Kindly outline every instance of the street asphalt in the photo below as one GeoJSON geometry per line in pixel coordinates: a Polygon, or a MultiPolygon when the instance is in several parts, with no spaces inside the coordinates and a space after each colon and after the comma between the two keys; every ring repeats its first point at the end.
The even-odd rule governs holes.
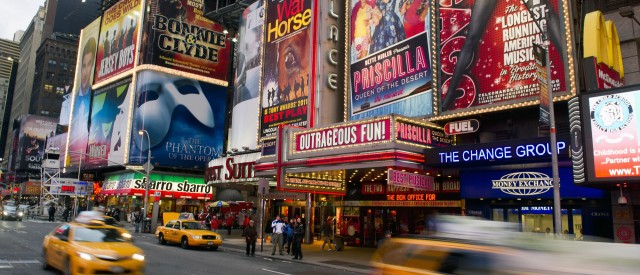
{"type": "MultiPolygon", "coordinates": [[[[237,249],[221,247],[216,251],[196,248],[185,250],[176,245],[160,245],[152,234],[134,234],[134,243],[145,251],[147,264],[146,274],[190,275],[195,274],[278,274],[305,275],[309,274],[328,275],[355,274],[345,270],[335,269],[293,261],[289,257],[275,258],[259,256],[255,257],[248,257],[237,249]]],[[[0,274],[56,274],[55,272],[42,270],[41,265],[42,243],[43,237],[62,223],[39,220],[26,220],[22,222],[14,221],[0,221],[0,274]]]]}

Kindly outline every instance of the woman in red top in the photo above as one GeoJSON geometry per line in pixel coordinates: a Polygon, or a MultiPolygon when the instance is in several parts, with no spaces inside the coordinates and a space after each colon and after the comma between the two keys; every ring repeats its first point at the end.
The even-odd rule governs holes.
{"type": "Polygon", "coordinates": [[[243,228],[246,228],[249,224],[250,219],[249,218],[248,213],[245,217],[243,224],[243,228]]]}
{"type": "Polygon", "coordinates": [[[231,233],[232,228],[234,223],[234,219],[233,215],[229,215],[229,216],[226,222],[228,231],[228,235],[232,234],[231,233]]]}

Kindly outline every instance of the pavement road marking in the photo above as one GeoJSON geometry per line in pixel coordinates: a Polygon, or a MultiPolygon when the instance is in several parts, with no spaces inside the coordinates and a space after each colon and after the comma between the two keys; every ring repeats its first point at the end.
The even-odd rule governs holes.
{"type": "Polygon", "coordinates": [[[284,273],[280,272],[267,269],[264,268],[261,270],[274,273],[279,274],[286,275],[290,275],[292,274],[284,273]]]}
{"type": "Polygon", "coordinates": [[[0,259],[0,265],[7,264],[40,264],[40,261],[36,260],[4,260],[0,259]]]}

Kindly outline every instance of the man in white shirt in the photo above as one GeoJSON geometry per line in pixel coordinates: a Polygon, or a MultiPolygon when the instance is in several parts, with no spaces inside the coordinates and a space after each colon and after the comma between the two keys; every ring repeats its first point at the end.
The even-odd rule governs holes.
{"type": "Polygon", "coordinates": [[[270,255],[275,255],[276,248],[279,248],[279,251],[280,255],[284,255],[282,251],[283,247],[283,241],[282,243],[285,224],[282,220],[281,221],[279,216],[277,216],[275,221],[273,223],[272,221],[273,235],[273,245],[272,254],[270,255]]]}

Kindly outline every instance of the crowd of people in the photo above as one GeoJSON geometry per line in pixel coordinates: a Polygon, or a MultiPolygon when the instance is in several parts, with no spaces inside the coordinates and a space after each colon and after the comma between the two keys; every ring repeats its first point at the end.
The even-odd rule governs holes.
{"type": "MultiPolygon", "coordinates": [[[[301,260],[303,257],[301,246],[305,233],[304,224],[301,218],[293,218],[290,220],[285,216],[282,220],[279,215],[266,228],[266,233],[271,234],[271,241],[273,245],[272,254],[270,255],[275,255],[276,250],[278,250],[280,255],[284,255],[285,250],[287,255],[293,255],[293,259],[297,260],[301,260]]],[[[247,243],[247,251],[249,251],[249,243],[247,243]]]]}

